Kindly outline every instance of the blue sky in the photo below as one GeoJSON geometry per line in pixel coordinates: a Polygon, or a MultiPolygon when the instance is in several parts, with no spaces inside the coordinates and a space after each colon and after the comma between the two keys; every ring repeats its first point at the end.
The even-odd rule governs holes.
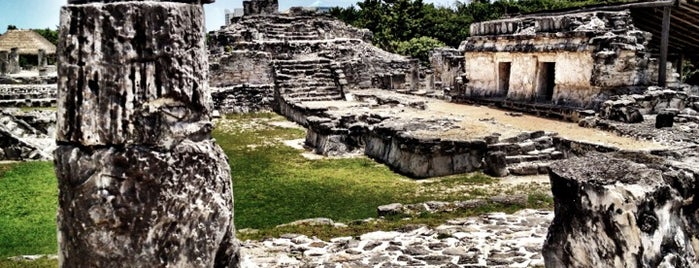
{"type": "MultiPolygon", "coordinates": [[[[65,0],[0,0],[0,33],[4,33],[8,24],[12,24],[22,29],[37,28],[55,28],[59,23],[59,7],[68,2],[65,0]]],[[[217,30],[220,26],[224,24],[224,15],[225,9],[233,9],[237,7],[242,7],[242,0],[216,0],[216,3],[205,5],[206,10],[207,30],[217,30]]],[[[291,6],[348,6],[354,4],[359,1],[355,0],[279,0],[280,5],[280,9],[284,10],[291,6]]],[[[426,3],[433,3],[446,6],[454,2],[456,0],[422,0],[426,3]]]]}

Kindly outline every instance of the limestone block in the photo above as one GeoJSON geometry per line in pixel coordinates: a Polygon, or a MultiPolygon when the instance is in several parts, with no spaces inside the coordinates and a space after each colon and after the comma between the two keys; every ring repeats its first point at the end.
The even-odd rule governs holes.
{"type": "Polygon", "coordinates": [[[486,154],[484,160],[486,168],[485,172],[490,175],[497,177],[504,177],[510,174],[509,173],[507,167],[507,161],[505,153],[497,151],[495,152],[490,152],[486,154]]]}
{"type": "Polygon", "coordinates": [[[599,155],[590,157],[565,160],[552,164],[550,174],[555,206],[555,217],[549,229],[549,233],[542,252],[547,267],[692,267],[696,257],[691,241],[693,232],[688,231],[682,207],[683,199],[679,192],[666,182],[661,171],[626,160],[599,155]]]}
{"type": "Polygon", "coordinates": [[[207,67],[204,39],[204,20],[191,19],[204,16],[202,5],[149,2],[130,2],[105,5],[70,5],[62,8],[59,46],[66,52],[59,54],[59,94],[63,95],[58,104],[57,140],[63,142],[78,142],[88,146],[96,146],[114,144],[144,144],[167,148],[184,139],[206,139],[211,127],[208,123],[210,108],[210,96],[207,92],[207,67]]]}

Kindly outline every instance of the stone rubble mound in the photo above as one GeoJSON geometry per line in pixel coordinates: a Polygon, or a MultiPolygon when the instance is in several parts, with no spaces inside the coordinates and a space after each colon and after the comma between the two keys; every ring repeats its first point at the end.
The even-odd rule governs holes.
{"type": "Polygon", "coordinates": [[[13,161],[30,160],[53,160],[52,153],[56,146],[54,141],[55,121],[55,113],[47,111],[22,112],[17,109],[4,109],[0,111],[0,160],[9,160],[13,161]]]}

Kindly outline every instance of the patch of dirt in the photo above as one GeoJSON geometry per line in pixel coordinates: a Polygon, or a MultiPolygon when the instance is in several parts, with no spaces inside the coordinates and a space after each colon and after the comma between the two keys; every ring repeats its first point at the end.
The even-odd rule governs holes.
{"type": "Polygon", "coordinates": [[[623,149],[661,149],[667,147],[662,144],[656,142],[624,137],[605,131],[597,129],[583,128],[574,123],[538,117],[529,115],[515,116],[507,115],[508,111],[500,110],[483,106],[479,106],[449,103],[442,101],[431,101],[428,105],[427,111],[422,112],[437,116],[442,115],[462,119],[458,124],[461,128],[446,131],[444,136],[467,137],[482,137],[494,133],[499,133],[504,138],[514,136],[523,131],[544,131],[557,132],[559,136],[574,140],[611,145],[623,149]]]}

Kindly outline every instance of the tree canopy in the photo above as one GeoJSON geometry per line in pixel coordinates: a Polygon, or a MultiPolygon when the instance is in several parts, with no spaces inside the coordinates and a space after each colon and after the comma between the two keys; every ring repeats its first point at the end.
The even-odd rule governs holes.
{"type": "Polygon", "coordinates": [[[365,0],[354,6],[343,8],[335,8],[330,11],[331,15],[353,26],[370,29],[374,34],[373,43],[384,50],[414,57],[426,63],[427,55],[424,50],[430,51],[432,46],[441,46],[445,45],[456,47],[469,36],[469,26],[473,23],[544,10],[566,8],[620,1],[616,0],[599,1],[593,0],[497,0],[493,1],[485,0],[470,0],[465,3],[457,1],[450,7],[438,6],[418,0],[365,0]]]}

